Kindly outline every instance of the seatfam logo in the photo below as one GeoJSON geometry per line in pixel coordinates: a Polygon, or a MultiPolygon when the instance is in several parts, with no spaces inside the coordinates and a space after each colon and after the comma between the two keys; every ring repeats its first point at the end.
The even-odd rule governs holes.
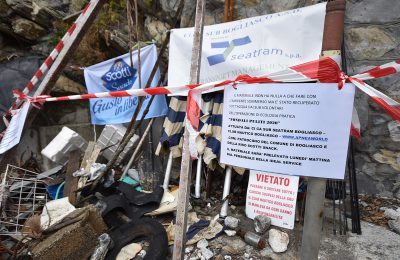
{"type": "Polygon", "coordinates": [[[132,87],[136,79],[136,69],[127,65],[122,59],[117,59],[111,67],[108,72],[104,74],[101,78],[103,82],[104,87],[112,91],[126,90],[132,87]]]}
{"type": "Polygon", "coordinates": [[[245,36],[245,37],[234,39],[231,41],[213,42],[211,43],[211,47],[212,49],[216,48],[221,49],[226,49],[220,54],[212,55],[207,57],[208,62],[210,66],[216,65],[225,62],[228,57],[231,53],[235,47],[250,44],[251,40],[249,36],[245,36]]]}

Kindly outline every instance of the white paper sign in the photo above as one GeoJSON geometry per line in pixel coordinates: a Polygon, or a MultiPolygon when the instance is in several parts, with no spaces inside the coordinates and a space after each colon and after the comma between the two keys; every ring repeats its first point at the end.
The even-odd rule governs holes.
{"type": "Polygon", "coordinates": [[[19,110],[12,118],[3,138],[2,139],[0,145],[0,154],[1,154],[7,151],[19,143],[22,133],[27,114],[29,109],[30,103],[26,102],[25,102],[19,110]]]}
{"type": "Polygon", "coordinates": [[[340,91],[337,84],[317,83],[283,84],[258,84],[240,85],[235,89],[231,87],[225,88],[222,130],[221,155],[221,162],[230,165],[256,170],[293,175],[340,179],[344,178],[355,88],[353,84],[346,84],[340,91]]]}
{"type": "Polygon", "coordinates": [[[247,191],[246,208],[246,216],[252,219],[258,215],[265,215],[271,218],[271,224],[277,226],[290,229],[293,229],[294,225],[296,204],[299,178],[298,176],[292,176],[255,171],[250,171],[249,182],[247,191]]]}
{"type": "MultiPolygon", "coordinates": [[[[232,79],[241,74],[247,74],[253,76],[257,76],[282,70],[290,66],[313,60],[318,59],[321,51],[326,2],[302,8],[220,24],[205,26],[202,47],[200,77],[200,82],[204,83],[221,80],[232,79]]],[[[173,29],[170,42],[169,65],[168,82],[169,86],[180,86],[188,83],[193,41],[193,28],[185,28],[181,29],[173,29]]]]}

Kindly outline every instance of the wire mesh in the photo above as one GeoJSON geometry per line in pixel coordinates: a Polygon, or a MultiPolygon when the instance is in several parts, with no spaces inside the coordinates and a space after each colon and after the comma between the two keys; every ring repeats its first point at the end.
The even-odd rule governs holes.
{"type": "Polygon", "coordinates": [[[23,228],[25,222],[28,218],[36,213],[40,213],[48,198],[45,180],[51,178],[38,179],[38,173],[12,165],[7,165],[6,171],[3,173],[2,182],[0,186],[0,235],[20,235],[26,233],[23,228]]]}

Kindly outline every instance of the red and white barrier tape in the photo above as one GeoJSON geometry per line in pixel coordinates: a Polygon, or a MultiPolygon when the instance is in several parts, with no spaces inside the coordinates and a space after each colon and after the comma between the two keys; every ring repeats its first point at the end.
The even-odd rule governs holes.
{"type": "MultiPolygon", "coordinates": [[[[15,90],[14,94],[17,98],[38,104],[45,102],[99,98],[121,97],[170,94],[175,94],[188,89],[187,114],[187,126],[194,132],[198,131],[198,127],[201,103],[201,93],[205,91],[216,91],[221,90],[229,85],[241,84],[262,83],[304,82],[317,81],[325,83],[339,83],[339,90],[345,82],[351,82],[370,97],[375,102],[395,119],[400,122],[400,104],[384,94],[365,83],[360,78],[368,79],[381,77],[393,74],[400,71],[399,62],[392,62],[351,77],[344,74],[334,59],[327,57],[313,61],[293,66],[285,70],[258,77],[252,77],[248,75],[239,75],[236,79],[220,81],[203,84],[196,84],[174,87],[160,87],[144,89],[136,89],[124,91],[106,92],[88,94],[57,97],[44,96],[30,97],[21,91],[15,90]]],[[[352,122],[352,128],[351,132],[355,137],[360,137],[360,126],[358,120],[352,122]]],[[[353,120],[358,118],[356,111],[353,111],[353,120]]]]}

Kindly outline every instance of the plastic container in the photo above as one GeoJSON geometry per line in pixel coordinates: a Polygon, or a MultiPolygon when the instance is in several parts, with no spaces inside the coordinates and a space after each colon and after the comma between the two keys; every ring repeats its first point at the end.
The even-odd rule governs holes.
{"type": "Polygon", "coordinates": [[[54,162],[59,164],[64,165],[68,162],[69,158],[69,153],[74,150],[78,149],[84,152],[88,145],[85,139],[80,136],[79,134],[67,127],[63,127],[59,133],[41,152],[42,155],[54,162]]]}
{"type": "MultiPolygon", "coordinates": [[[[118,147],[119,143],[123,137],[127,129],[122,125],[118,124],[119,125],[106,125],[96,143],[103,149],[108,147],[103,153],[103,155],[106,159],[111,160],[114,154],[118,147]]],[[[117,162],[118,164],[124,158],[126,154],[139,140],[139,136],[135,134],[131,139],[125,148],[118,157],[117,162]]]]}

